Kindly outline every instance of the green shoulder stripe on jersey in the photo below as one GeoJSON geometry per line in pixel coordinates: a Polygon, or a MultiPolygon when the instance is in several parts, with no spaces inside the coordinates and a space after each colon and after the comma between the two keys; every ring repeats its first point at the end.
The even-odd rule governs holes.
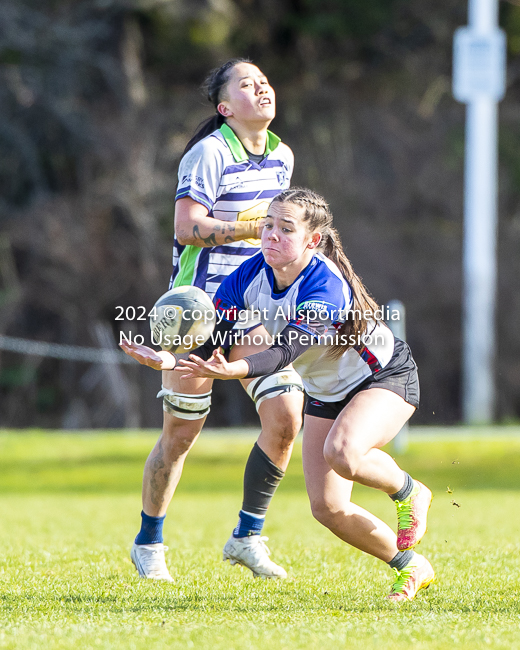
{"type": "Polygon", "coordinates": [[[202,249],[196,246],[187,245],[183,251],[179,259],[179,272],[175,278],[173,285],[173,287],[186,286],[191,286],[193,283],[195,275],[195,267],[197,258],[202,249]]]}
{"type": "MultiPolygon", "coordinates": [[[[236,162],[243,162],[248,160],[249,158],[242,143],[231,128],[225,123],[219,128],[236,162]]],[[[267,140],[265,154],[268,155],[274,151],[278,146],[281,140],[278,136],[267,130],[267,140]]]]}
{"type": "Polygon", "coordinates": [[[273,133],[268,130],[267,133],[267,141],[266,152],[264,153],[268,154],[272,153],[278,146],[281,141],[281,140],[277,135],[273,133]]]}

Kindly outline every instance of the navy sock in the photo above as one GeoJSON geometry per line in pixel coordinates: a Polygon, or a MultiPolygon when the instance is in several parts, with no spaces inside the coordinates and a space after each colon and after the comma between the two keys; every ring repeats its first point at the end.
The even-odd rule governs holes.
{"type": "Polygon", "coordinates": [[[254,516],[251,514],[240,510],[239,515],[239,520],[237,525],[233,532],[233,537],[238,538],[261,534],[262,529],[265,521],[265,517],[254,516]]]}
{"type": "Polygon", "coordinates": [[[410,495],[412,491],[414,486],[414,482],[411,476],[407,473],[403,472],[405,478],[403,487],[399,491],[394,494],[390,494],[389,497],[394,501],[402,501],[406,499],[410,495]]]}
{"type": "Polygon", "coordinates": [[[394,568],[400,571],[410,563],[414,555],[414,550],[409,549],[405,551],[399,551],[395,556],[388,564],[392,568],[394,568]]]}
{"type": "Polygon", "coordinates": [[[134,542],[139,545],[162,543],[163,541],[163,525],[165,516],[159,517],[148,516],[142,510],[141,515],[142,519],[141,528],[134,542]]]}

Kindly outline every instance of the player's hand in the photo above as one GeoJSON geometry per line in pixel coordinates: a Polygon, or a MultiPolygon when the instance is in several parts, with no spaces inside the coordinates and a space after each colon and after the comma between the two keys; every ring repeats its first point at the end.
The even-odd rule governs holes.
{"type": "Polygon", "coordinates": [[[181,373],[184,372],[181,376],[182,379],[203,378],[223,379],[242,378],[247,374],[247,363],[245,373],[240,366],[240,362],[228,362],[222,354],[219,349],[215,349],[211,357],[206,361],[193,354],[189,355],[189,360],[181,359],[175,370],[181,373]]]}
{"type": "Polygon", "coordinates": [[[133,342],[122,342],[120,346],[126,354],[137,360],[140,364],[151,367],[156,370],[170,370],[174,369],[176,362],[175,356],[167,351],[156,351],[146,346],[137,344],[133,342]]]}

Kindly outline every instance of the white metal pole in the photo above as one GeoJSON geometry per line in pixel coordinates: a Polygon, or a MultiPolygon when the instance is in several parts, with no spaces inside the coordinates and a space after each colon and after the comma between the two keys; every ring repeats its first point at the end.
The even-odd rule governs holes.
{"type": "Polygon", "coordinates": [[[464,289],[463,314],[463,418],[467,424],[489,423],[493,420],[495,396],[494,367],[495,335],[496,242],[497,214],[496,204],[497,156],[496,148],[497,114],[496,100],[486,97],[480,97],[467,105],[466,130],[465,185],[464,233],[463,252],[464,289]]]}
{"type": "Polygon", "coordinates": [[[498,26],[498,0],[469,0],[468,9],[468,19],[469,27],[477,32],[488,33],[498,26]]]}
{"type": "MultiPolygon", "coordinates": [[[[464,421],[469,424],[490,423],[494,418],[495,388],[494,367],[495,333],[496,250],[497,210],[497,97],[490,93],[477,92],[467,104],[465,153],[463,269],[463,413],[464,421]]],[[[469,28],[476,37],[484,37],[497,30],[498,0],[469,0],[469,28]]]]}

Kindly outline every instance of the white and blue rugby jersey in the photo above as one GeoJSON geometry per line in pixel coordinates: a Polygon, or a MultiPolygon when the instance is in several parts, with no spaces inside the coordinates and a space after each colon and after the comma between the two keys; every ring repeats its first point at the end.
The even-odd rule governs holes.
{"type": "MultiPolygon", "coordinates": [[[[241,142],[229,126],[225,125],[200,141],[183,157],[179,169],[179,180],[176,200],[189,196],[206,207],[212,217],[225,221],[255,220],[265,216],[272,199],[281,191],[289,187],[294,165],[294,158],[291,150],[275,135],[268,131],[266,157],[258,164],[250,160],[241,142]]],[[[251,239],[213,247],[182,246],[175,239],[173,253],[173,271],[169,287],[192,285],[202,288],[212,297],[220,283],[246,259],[257,252],[260,244],[259,240],[251,239]]]]}
{"type": "Polygon", "coordinates": [[[314,338],[317,344],[309,348],[292,363],[302,378],[306,392],[311,396],[325,402],[339,401],[369,376],[374,375],[387,365],[394,351],[394,338],[389,328],[382,322],[369,321],[370,331],[365,343],[349,349],[338,359],[331,358],[329,352],[337,334],[337,330],[346,319],[348,310],[352,309],[352,294],[350,286],[334,263],[320,253],[315,254],[311,262],[291,285],[281,292],[276,291],[273,271],[260,252],[243,263],[240,268],[223,282],[215,295],[215,308],[226,321],[244,320],[248,309],[253,319],[259,317],[267,330],[272,336],[276,336],[288,326],[296,328],[314,338]],[[309,319],[309,313],[315,314],[309,319]]]}

